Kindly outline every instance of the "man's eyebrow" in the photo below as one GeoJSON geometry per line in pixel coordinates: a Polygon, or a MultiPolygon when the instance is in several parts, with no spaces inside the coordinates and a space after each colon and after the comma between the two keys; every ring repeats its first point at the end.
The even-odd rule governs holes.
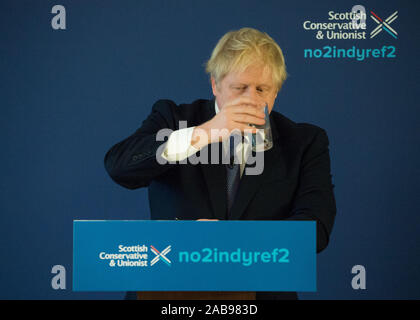
{"type": "MultiPolygon", "coordinates": [[[[236,86],[249,86],[249,84],[243,83],[233,83],[229,86],[231,87],[236,86]]],[[[260,87],[271,88],[271,85],[263,83],[264,84],[258,84],[257,87],[260,87]]]]}
{"type": "Polygon", "coordinates": [[[231,87],[238,86],[248,86],[248,84],[242,83],[233,83],[229,86],[231,87]]]}

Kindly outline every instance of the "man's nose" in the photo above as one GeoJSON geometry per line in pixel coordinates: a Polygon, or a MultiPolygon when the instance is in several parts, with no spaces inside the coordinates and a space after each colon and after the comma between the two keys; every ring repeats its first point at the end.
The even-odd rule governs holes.
{"type": "Polygon", "coordinates": [[[243,94],[243,95],[251,100],[255,106],[260,106],[264,104],[264,103],[259,95],[258,91],[256,88],[248,87],[243,94]]]}
{"type": "Polygon", "coordinates": [[[256,89],[257,88],[248,87],[245,91],[243,95],[246,97],[247,97],[256,104],[258,104],[258,93],[256,89]]]}

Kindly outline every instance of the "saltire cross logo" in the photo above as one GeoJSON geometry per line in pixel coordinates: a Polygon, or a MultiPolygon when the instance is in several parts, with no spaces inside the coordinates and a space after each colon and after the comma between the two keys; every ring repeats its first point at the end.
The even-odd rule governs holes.
{"type": "Polygon", "coordinates": [[[397,19],[398,15],[398,11],[396,11],[387,18],[384,20],[382,19],[372,11],[370,11],[371,15],[371,18],[379,25],[371,32],[370,37],[371,38],[375,37],[378,34],[383,30],[384,30],[397,40],[398,33],[397,35],[397,33],[390,25],[393,21],[397,19]]]}
{"type": "Polygon", "coordinates": [[[165,255],[171,251],[171,245],[170,245],[160,252],[153,246],[151,245],[150,244],[151,250],[156,256],[151,261],[150,265],[152,266],[157,262],[160,260],[161,260],[167,264],[169,266],[171,266],[171,261],[165,255]]]}

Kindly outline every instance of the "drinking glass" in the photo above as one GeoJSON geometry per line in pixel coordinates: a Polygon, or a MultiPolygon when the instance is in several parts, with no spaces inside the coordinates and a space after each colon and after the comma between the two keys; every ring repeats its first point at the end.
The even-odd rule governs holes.
{"type": "Polygon", "coordinates": [[[250,125],[258,129],[256,133],[252,135],[252,151],[257,152],[267,151],[273,147],[273,142],[270,122],[268,108],[268,107],[267,103],[264,107],[265,120],[265,124],[263,125],[250,125]]]}

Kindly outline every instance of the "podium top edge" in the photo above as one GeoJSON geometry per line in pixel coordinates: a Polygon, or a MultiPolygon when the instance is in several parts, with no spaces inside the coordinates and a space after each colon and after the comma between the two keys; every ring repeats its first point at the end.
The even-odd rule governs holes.
{"type": "Polygon", "coordinates": [[[131,222],[135,223],[142,222],[154,222],[152,223],[161,222],[169,222],[173,223],[188,222],[211,222],[234,223],[273,223],[271,222],[278,223],[316,223],[316,220],[219,220],[211,221],[213,220],[208,221],[186,220],[99,220],[77,219],[72,222],[111,222],[115,223],[126,222],[130,223],[131,222]]]}

